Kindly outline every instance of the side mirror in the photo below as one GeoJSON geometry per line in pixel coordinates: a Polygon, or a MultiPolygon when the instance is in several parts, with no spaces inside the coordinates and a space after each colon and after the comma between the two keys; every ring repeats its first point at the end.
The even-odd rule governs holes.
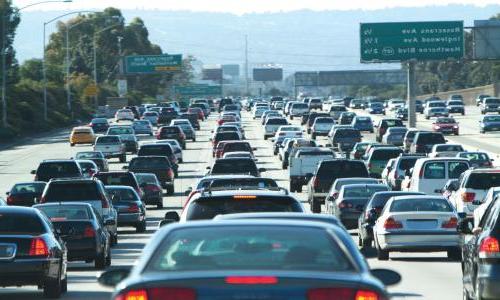
{"type": "Polygon", "coordinates": [[[266,169],[264,168],[259,168],[258,171],[262,173],[262,172],[266,172],[266,169]]]}
{"type": "Polygon", "coordinates": [[[253,151],[257,151],[257,147],[253,147],[252,150],[253,151]]]}
{"type": "Polygon", "coordinates": [[[122,281],[128,276],[130,272],[130,268],[116,268],[118,269],[113,269],[105,272],[100,275],[98,279],[99,284],[109,287],[113,287],[115,286],[122,281]]]}
{"type": "Polygon", "coordinates": [[[36,173],[36,170],[32,170],[30,173],[33,175],[37,174],[36,173]]]}
{"type": "Polygon", "coordinates": [[[172,223],[178,222],[180,221],[180,217],[178,213],[174,211],[169,211],[168,213],[167,211],[164,217],[164,220],[161,221],[165,224],[160,224],[160,226],[161,226],[172,223]]]}
{"type": "Polygon", "coordinates": [[[207,166],[206,169],[209,170],[212,168],[209,166],[207,166]]]}
{"type": "Polygon", "coordinates": [[[7,196],[11,194],[10,193],[9,191],[5,193],[7,196]]]}
{"type": "Polygon", "coordinates": [[[371,274],[376,278],[380,280],[384,285],[389,286],[394,285],[400,282],[401,278],[400,274],[394,271],[386,269],[373,269],[372,271],[371,269],[371,274]]]}
{"type": "Polygon", "coordinates": [[[184,194],[187,196],[191,193],[193,189],[191,188],[193,187],[189,187],[188,190],[187,188],[184,194]]]}
{"type": "Polygon", "coordinates": [[[112,226],[116,225],[116,221],[113,219],[107,219],[104,221],[104,225],[107,226],[112,226]]]}

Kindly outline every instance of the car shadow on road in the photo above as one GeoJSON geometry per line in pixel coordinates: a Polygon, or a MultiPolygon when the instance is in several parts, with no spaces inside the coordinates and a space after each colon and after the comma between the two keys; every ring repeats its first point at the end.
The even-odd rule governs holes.
{"type": "Polygon", "coordinates": [[[447,258],[448,257],[391,257],[390,259],[394,261],[409,262],[427,262],[446,263],[457,263],[457,262],[447,258]]]}
{"type": "Polygon", "coordinates": [[[408,297],[423,297],[423,295],[422,294],[414,293],[398,292],[394,292],[396,293],[390,293],[391,300],[393,298],[402,298],[404,299],[408,297]]]}

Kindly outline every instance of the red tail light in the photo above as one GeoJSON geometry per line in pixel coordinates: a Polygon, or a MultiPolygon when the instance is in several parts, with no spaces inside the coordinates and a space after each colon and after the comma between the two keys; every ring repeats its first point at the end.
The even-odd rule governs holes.
{"type": "Polygon", "coordinates": [[[168,169],[167,174],[168,178],[172,179],[173,177],[174,179],[174,173],[172,169],[168,169]]]}
{"type": "Polygon", "coordinates": [[[128,207],[127,212],[132,213],[137,213],[139,212],[139,208],[137,204],[135,203],[132,204],[132,205],[128,207]]]}
{"type": "Polygon", "coordinates": [[[95,237],[96,234],[94,228],[91,226],[87,226],[84,230],[83,236],[87,238],[91,238],[95,237]]]}
{"type": "Polygon", "coordinates": [[[333,200],[336,200],[338,197],[339,193],[338,192],[334,192],[332,195],[333,200]]]}
{"type": "Polygon", "coordinates": [[[158,192],[162,190],[156,185],[149,184],[151,185],[147,185],[146,188],[148,191],[153,192],[158,192]]]}
{"type": "Polygon", "coordinates": [[[461,197],[463,202],[470,202],[474,201],[475,197],[475,193],[469,192],[462,192],[461,197]]]}
{"type": "Polygon", "coordinates": [[[192,289],[184,288],[180,288],[167,287],[163,288],[153,288],[137,290],[131,290],[118,295],[113,300],[196,300],[196,292],[192,289]]]}
{"type": "Polygon", "coordinates": [[[352,203],[346,202],[347,201],[344,201],[340,202],[338,206],[340,206],[338,207],[342,209],[345,208],[351,208],[353,207],[352,203]]]}
{"type": "Polygon", "coordinates": [[[29,252],[29,256],[41,256],[45,257],[49,256],[49,251],[46,243],[44,239],[40,237],[37,237],[32,239],[29,252]]]}
{"type": "Polygon", "coordinates": [[[368,169],[371,169],[372,168],[372,164],[370,163],[368,163],[368,169]]]}
{"type": "Polygon", "coordinates": [[[479,257],[482,258],[496,258],[500,257],[500,247],[499,243],[497,239],[493,237],[485,237],[481,242],[479,248],[479,257]]]}
{"type": "Polygon", "coordinates": [[[458,223],[458,219],[456,217],[452,217],[447,221],[442,223],[442,228],[453,229],[453,228],[457,228],[458,223]]]}
{"type": "Polygon", "coordinates": [[[380,300],[381,298],[376,292],[368,290],[359,290],[352,288],[316,288],[308,291],[307,296],[307,300],[329,300],[333,299],[338,300],[380,300]]]}
{"type": "Polygon", "coordinates": [[[244,285],[263,284],[276,284],[278,283],[278,279],[276,277],[272,276],[229,276],[231,277],[226,277],[225,282],[228,284],[240,284],[244,285]]]}
{"type": "Polygon", "coordinates": [[[318,178],[315,176],[314,176],[312,180],[313,180],[313,186],[314,188],[318,188],[320,183],[318,178]]]}
{"type": "Polygon", "coordinates": [[[419,172],[419,178],[423,178],[424,168],[421,168],[419,172]]]}
{"type": "Polygon", "coordinates": [[[380,134],[383,135],[385,134],[386,130],[385,128],[380,128],[380,134]]]}
{"type": "Polygon", "coordinates": [[[387,229],[401,229],[403,227],[402,223],[397,221],[392,218],[389,218],[385,220],[384,224],[384,228],[387,229]]]}
{"type": "Polygon", "coordinates": [[[7,204],[10,205],[14,205],[16,199],[15,198],[13,195],[9,195],[7,198],[7,204]]]}

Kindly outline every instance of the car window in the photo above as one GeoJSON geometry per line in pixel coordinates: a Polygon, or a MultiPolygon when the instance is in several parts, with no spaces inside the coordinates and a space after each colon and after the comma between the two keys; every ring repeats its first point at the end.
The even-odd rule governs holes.
{"type": "Polygon", "coordinates": [[[483,230],[488,230],[492,228],[496,222],[498,218],[498,216],[500,212],[500,204],[498,203],[493,203],[487,210],[480,221],[479,227],[483,228],[483,230]]]}
{"type": "Polygon", "coordinates": [[[500,186],[500,173],[494,173],[488,172],[486,173],[471,173],[465,185],[466,188],[476,189],[487,190],[492,187],[495,187],[500,186]]]}
{"type": "Polygon", "coordinates": [[[129,162],[129,167],[132,171],[132,169],[151,169],[166,168],[170,167],[168,160],[164,158],[166,157],[139,157],[131,160],[130,164],[129,162]]]}
{"type": "Polygon", "coordinates": [[[133,179],[133,177],[128,174],[106,174],[100,173],[95,176],[98,178],[102,181],[104,185],[120,185],[133,186],[135,185],[133,179]]]}
{"type": "Polygon", "coordinates": [[[237,160],[236,159],[226,160],[217,160],[214,165],[211,172],[213,174],[229,174],[233,173],[244,174],[244,173],[249,174],[253,174],[257,173],[257,168],[254,161],[249,159],[245,159],[237,160]]]}
{"type": "Polygon", "coordinates": [[[398,157],[402,152],[402,150],[400,149],[376,149],[372,152],[371,159],[374,160],[388,160],[392,158],[398,157]]]}
{"type": "Polygon", "coordinates": [[[449,162],[448,165],[448,178],[450,179],[454,179],[459,178],[460,175],[464,172],[469,169],[469,165],[467,163],[461,162],[449,162]]]}
{"type": "Polygon", "coordinates": [[[422,199],[418,199],[409,199],[399,200],[393,201],[390,208],[390,212],[416,212],[420,211],[439,212],[451,212],[454,210],[446,199],[429,198],[422,199]]]}
{"type": "Polygon", "coordinates": [[[18,234],[22,234],[37,235],[45,233],[46,229],[38,215],[31,214],[15,213],[0,213],[0,234],[10,235],[18,234]]]}
{"type": "Polygon", "coordinates": [[[41,206],[36,208],[43,212],[51,221],[54,221],[81,220],[89,220],[90,216],[86,207],[85,206],[71,205],[60,205],[54,206],[50,206],[41,206]]]}
{"type": "Polygon", "coordinates": [[[108,188],[110,187],[106,188],[107,193],[110,195],[112,200],[113,200],[113,204],[116,204],[118,202],[135,202],[140,201],[139,197],[135,191],[131,189],[117,188],[108,188]]]}
{"type": "Polygon", "coordinates": [[[26,183],[24,184],[17,184],[12,188],[11,193],[12,194],[32,193],[42,193],[44,188],[45,188],[45,184],[43,183],[26,183]]]}
{"type": "Polygon", "coordinates": [[[368,186],[362,187],[358,186],[354,187],[345,186],[343,196],[346,197],[355,197],[366,198],[370,198],[374,193],[382,191],[387,191],[387,187],[383,186],[368,186]]]}
{"type": "Polygon", "coordinates": [[[56,162],[52,163],[42,163],[39,167],[37,171],[37,176],[48,177],[78,177],[80,173],[79,169],[76,162],[56,162]]]}
{"type": "Polygon", "coordinates": [[[168,156],[172,155],[172,150],[170,146],[168,145],[162,145],[156,144],[158,145],[147,145],[140,147],[138,154],[138,156],[168,156]]]}
{"type": "Polygon", "coordinates": [[[430,162],[425,164],[424,169],[424,178],[427,179],[445,179],[445,163],[443,162],[430,162]]]}
{"type": "Polygon", "coordinates": [[[136,178],[139,184],[145,184],[143,183],[152,184],[156,184],[158,183],[156,175],[152,174],[137,174],[136,172],[136,178]]]}
{"type": "Polygon", "coordinates": [[[102,136],[97,138],[96,144],[113,144],[120,143],[120,140],[118,136],[102,136]]]}
{"type": "Polygon", "coordinates": [[[45,202],[55,202],[76,201],[97,200],[101,199],[99,191],[95,182],[66,182],[64,183],[50,184],[44,196],[45,202]]]}
{"type": "Polygon", "coordinates": [[[334,272],[355,271],[354,267],[335,239],[323,229],[301,227],[291,230],[287,227],[275,226],[271,228],[263,226],[229,227],[222,227],[216,228],[199,228],[179,229],[172,232],[162,243],[145,269],[145,273],[152,272],[204,271],[211,270],[217,271],[224,270],[260,270],[265,269],[272,270],[295,271],[302,270],[309,271],[334,272]],[[303,238],[296,239],[297,235],[303,238]]]}
{"type": "Polygon", "coordinates": [[[134,132],[133,128],[123,127],[117,127],[115,128],[111,128],[108,130],[108,134],[111,135],[115,135],[130,134],[134,134],[134,132]]]}
{"type": "Polygon", "coordinates": [[[287,120],[283,118],[271,118],[267,120],[266,125],[284,125],[288,124],[287,120]]]}

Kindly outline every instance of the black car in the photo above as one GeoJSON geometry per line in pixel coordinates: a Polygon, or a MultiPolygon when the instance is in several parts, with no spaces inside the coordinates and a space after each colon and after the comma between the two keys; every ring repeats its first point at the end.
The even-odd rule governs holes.
{"type": "Polygon", "coordinates": [[[446,140],[444,137],[443,133],[438,132],[418,131],[415,136],[411,145],[410,150],[411,153],[422,153],[426,154],[432,151],[432,147],[436,144],[445,144],[446,140]]]}
{"type": "Polygon", "coordinates": [[[499,216],[500,210],[500,201],[496,200],[490,203],[483,216],[479,222],[479,226],[471,230],[472,226],[470,219],[466,219],[464,214],[460,215],[464,218],[459,224],[459,231],[464,234],[473,234],[470,239],[466,239],[462,249],[462,264],[464,299],[500,299],[500,265],[500,220],[499,216]]]}
{"type": "Polygon", "coordinates": [[[377,142],[381,142],[384,135],[389,127],[404,127],[403,121],[399,119],[395,118],[385,118],[380,120],[379,121],[375,126],[376,128],[376,140],[377,142]]]}
{"type": "Polygon", "coordinates": [[[154,144],[145,144],[140,147],[137,156],[163,156],[167,157],[174,171],[175,178],[178,176],[178,162],[173,149],[171,145],[167,143],[158,143],[154,144]]]}
{"type": "Polygon", "coordinates": [[[387,270],[370,270],[366,261],[357,249],[348,233],[338,226],[318,222],[289,220],[242,219],[234,220],[207,221],[180,223],[162,229],[143,254],[132,270],[117,269],[106,272],[99,279],[99,283],[111,286],[121,282],[112,299],[146,299],[147,295],[155,295],[155,299],[180,299],[184,300],[209,299],[388,299],[389,295],[385,289],[384,284],[390,285],[399,282],[401,277],[397,273],[387,270]]]}
{"type": "Polygon", "coordinates": [[[104,222],[110,223],[116,221],[111,219],[104,221],[98,212],[88,203],[75,202],[73,203],[50,203],[37,205],[33,207],[43,212],[51,221],[53,225],[59,232],[62,239],[65,243],[68,250],[67,257],[68,261],[77,261],[94,262],[95,268],[99,270],[111,265],[111,237],[105,226],[104,222]]]}
{"type": "Polygon", "coordinates": [[[107,132],[107,131],[110,126],[108,120],[105,118],[93,118],[89,124],[89,126],[93,129],[94,133],[103,133],[107,132]]]}
{"type": "Polygon", "coordinates": [[[42,193],[46,185],[46,182],[38,181],[33,182],[24,182],[16,183],[10,190],[7,194],[7,204],[10,205],[21,206],[25,206],[30,207],[35,204],[40,200],[42,193]]]}
{"type": "Polygon", "coordinates": [[[45,160],[40,163],[37,169],[31,171],[31,174],[35,175],[34,181],[40,181],[47,182],[51,179],[58,178],[71,178],[69,177],[79,178],[83,177],[83,173],[78,163],[74,160],[45,160]]]}
{"type": "Polygon", "coordinates": [[[0,286],[18,286],[33,285],[43,288],[44,297],[59,298],[67,289],[67,249],[56,230],[46,216],[36,209],[24,207],[15,207],[1,206],[0,211],[0,257],[1,261],[0,286]]]}
{"type": "Polygon", "coordinates": [[[126,186],[107,186],[106,189],[107,193],[111,195],[113,205],[117,211],[118,215],[118,226],[131,226],[136,228],[136,232],[141,233],[146,232],[146,209],[138,194],[130,187],[126,186]]]}
{"type": "Polygon", "coordinates": [[[163,126],[159,128],[157,132],[157,136],[156,136],[158,140],[169,139],[174,139],[178,141],[184,151],[186,148],[186,136],[180,126],[163,126]]]}
{"type": "Polygon", "coordinates": [[[163,198],[162,187],[156,175],[151,173],[134,173],[141,188],[144,192],[143,200],[145,204],[150,204],[157,205],[157,208],[163,208],[163,198]]]}
{"type": "Polygon", "coordinates": [[[358,230],[359,234],[358,239],[359,246],[364,248],[371,247],[373,239],[373,227],[381,212],[385,205],[391,197],[401,196],[424,195],[426,193],[414,192],[392,191],[381,191],[375,193],[368,202],[365,207],[358,220],[358,230]]]}
{"type": "Polygon", "coordinates": [[[198,118],[198,114],[194,113],[183,113],[177,118],[182,119],[188,119],[193,127],[194,128],[197,130],[200,130],[200,123],[198,118]]]}
{"type": "Polygon", "coordinates": [[[167,194],[172,195],[174,192],[174,179],[175,175],[174,170],[166,156],[140,156],[134,158],[130,161],[129,166],[123,168],[128,168],[129,171],[135,173],[152,173],[156,175],[162,186],[164,188],[167,190],[167,194]]]}
{"type": "Polygon", "coordinates": [[[221,112],[223,110],[224,106],[228,105],[229,104],[233,104],[233,100],[230,98],[223,98],[219,101],[218,112],[221,112]]]}
{"type": "Polygon", "coordinates": [[[330,139],[331,145],[334,149],[340,152],[350,152],[353,148],[356,143],[361,142],[362,137],[359,130],[354,128],[338,128],[333,131],[330,139]]]}
{"type": "Polygon", "coordinates": [[[144,193],[141,188],[134,173],[126,171],[113,171],[109,172],[99,172],[92,177],[99,179],[105,186],[123,185],[132,187],[141,197],[144,197],[144,193]]]}
{"type": "Polygon", "coordinates": [[[160,111],[158,120],[158,124],[170,124],[171,121],[179,117],[179,115],[176,109],[172,107],[162,107],[160,111]]]}
{"type": "Polygon", "coordinates": [[[260,177],[260,173],[267,171],[263,168],[257,168],[256,164],[254,159],[248,158],[223,158],[216,160],[211,168],[209,166],[208,169],[210,170],[209,175],[239,174],[248,174],[256,177],[260,177]]]}
{"type": "Polygon", "coordinates": [[[100,172],[105,172],[109,171],[109,165],[107,160],[103,153],[99,151],[83,151],[81,152],[77,152],[74,158],[75,159],[91,160],[92,161],[96,164],[100,172]]]}

